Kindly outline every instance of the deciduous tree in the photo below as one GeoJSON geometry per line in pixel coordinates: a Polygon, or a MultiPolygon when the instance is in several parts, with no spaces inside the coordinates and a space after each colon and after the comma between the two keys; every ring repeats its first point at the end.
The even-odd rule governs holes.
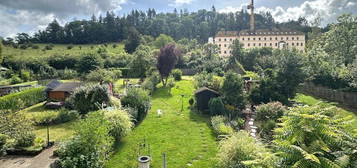
{"type": "Polygon", "coordinates": [[[174,68],[181,53],[180,49],[177,48],[176,45],[172,44],[169,44],[164,47],[160,49],[160,52],[157,59],[157,68],[159,71],[163,85],[166,86],[168,78],[171,72],[174,68]]]}

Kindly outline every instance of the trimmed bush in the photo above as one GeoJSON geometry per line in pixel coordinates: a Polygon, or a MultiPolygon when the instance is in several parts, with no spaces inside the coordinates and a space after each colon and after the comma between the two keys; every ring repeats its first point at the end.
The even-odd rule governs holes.
{"type": "Polygon", "coordinates": [[[33,88],[25,90],[21,92],[19,92],[1,97],[0,98],[0,110],[9,110],[16,111],[33,105],[43,101],[47,98],[46,97],[44,90],[44,87],[39,87],[41,88],[33,88]]]}
{"type": "Polygon", "coordinates": [[[134,125],[131,120],[131,117],[126,111],[118,109],[113,109],[115,110],[104,110],[104,115],[105,119],[109,121],[111,129],[110,130],[109,134],[117,141],[118,141],[123,137],[125,136],[130,132],[134,125]]]}
{"type": "Polygon", "coordinates": [[[127,95],[122,98],[121,101],[123,106],[125,106],[133,108],[137,110],[138,114],[137,118],[135,118],[137,121],[138,122],[142,120],[146,115],[151,105],[150,104],[150,97],[147,91],[144,90],[140,88],[129,88],[127,91],[127,95]]]}
{"type": "Polygon", "coordinates": [[[172,75],[176,81],[180,81],[182,78],[182,71],[179,69],[174,69],[171,73],[172,75]]]}
{"type": "Polygon", "coordinates": [[[73,105],[73,108],[82,114],[85,114],[91,111],[96,111],[100,109],[101,107],[106,106],[110,104],[110,97],[108,93],[108,89],[107,86],[101,85],[86,85],[88,86],[83,86],[76,89],[74,93],[70,96],[68,102],[73,105]]]}

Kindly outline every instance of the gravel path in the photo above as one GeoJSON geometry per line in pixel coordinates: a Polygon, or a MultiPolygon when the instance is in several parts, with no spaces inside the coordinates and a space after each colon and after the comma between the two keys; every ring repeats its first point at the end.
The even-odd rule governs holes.
{"type": "Polygon", "coordinates": [[[38,155],[33,157],[25,156],[9,156],[1,157],[0,160],[0,168],[49,168],[50,164],[54,162],[56,159],[56,158],[52,156],[55,149],[55,147],[52,147],[43,151],[38,155]]]}

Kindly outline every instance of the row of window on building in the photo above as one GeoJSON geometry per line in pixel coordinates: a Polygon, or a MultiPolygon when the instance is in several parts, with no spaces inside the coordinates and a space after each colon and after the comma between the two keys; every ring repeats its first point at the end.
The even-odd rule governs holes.
{"type": "MultiPolygon", "coordinates": [[[[274,39],[273,37],[267,38],[268,37],[260,38],[262,37],[254,38],[256,37],[249,38],[251,37],[245,38],[243,36],[242,41],[248,40],[249,42],[252,39],[254,42],[256,39],[260,41],[263,39],[265,41],[270,40],[270,41],[274,39]]],[[[280,40],[299,40],[299,37],[290,37],[292,38],[287,37],[283,38],[285,37],[281,37],[280,40]]],[[[224,38],[225,39],[218,38],[218,41],[221,42],[222,40],[225,41],[230,40],[228,41],[233,41],[233,40],[231,37],[230,39],[224,38]]],[[[277,37],[275,37],[275,40],[279,40],[279,38],[277,37]]]]}
{"type": "MultiPolygon", "coordinates": [[[[269,47],[267,46],[273,47],[273,43],[247,43],[247,45],[248,47],[253,46],[257,46],[262,47],[260,46],[269,47]]],[[[293,43],[290,43],[290,45],[295,46],[305,46],[303,45],[305,44],[301,43],[296,42],[298,43],[291,42],[293,43]]],[[[274,44],[277,48],[278,44],[278,43],[274,43],[274,44]]],[[[222,45],[223,44],[219,44],[220,49],[222,46],[222,45]]],[[[225,44],[223,46],[226,47],[229,45],[225,44]]],[[[242,44],[244,48],[245,46],[244,42],[243,44],[242,44]]],[[[286,45],[289,45],[289,43],[286,43],[286,45]]]]}

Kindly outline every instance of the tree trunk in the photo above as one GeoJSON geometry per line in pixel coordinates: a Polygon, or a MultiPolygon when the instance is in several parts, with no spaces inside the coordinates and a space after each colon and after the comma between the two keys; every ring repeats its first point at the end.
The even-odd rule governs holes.
{"type": "Polygon", "coordinates": [[[164,87],[166,87],[168,79],[168,77],[161,77],[161,81],[162,81],[164,87]]]}

